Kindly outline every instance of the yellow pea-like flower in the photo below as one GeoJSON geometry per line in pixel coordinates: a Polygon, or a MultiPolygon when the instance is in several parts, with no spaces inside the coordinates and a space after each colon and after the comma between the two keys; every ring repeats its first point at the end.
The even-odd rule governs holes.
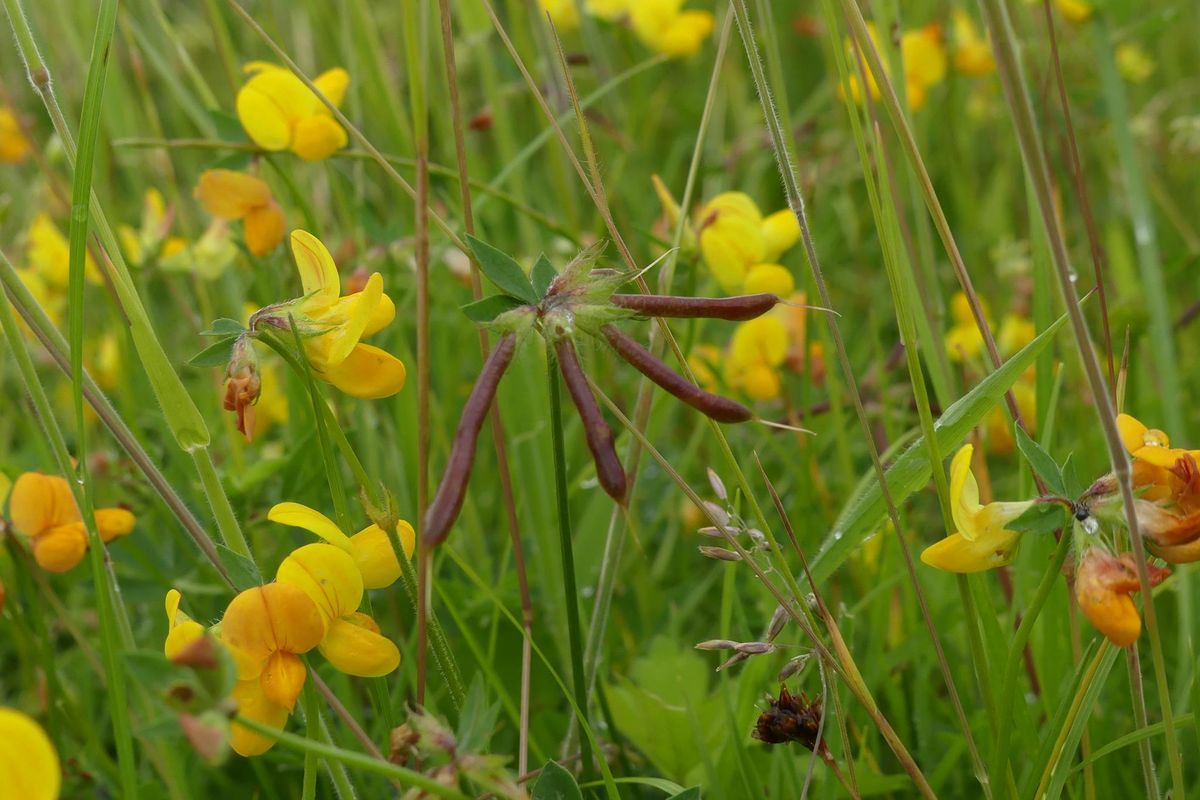
{"type": "Polygon", "coordinates": [[[218,218],[229,221],[242,220],[246,247],[254,256],[263,257],[273,251],[283,239],[286,222],[281,209],[266,182],[257,177],[227,169],[211,169],[202,173],[194,193],[209,213],[218,218]]]}
{"type": "MultiPolygon", "coordinates": [[[[35,559],[42,568],[51,572],[67,572],[82,560],[88,546],[86,530],[66,480],[62,477],[30,472],[22,474],[14,483],[10,495],[10,518],[16,531],[29,539],[35,559]]],[[[125,508],[96,508],[94,520],[100,537],[106,543],[130,533],[136,521],[134,515],[125,508]]]]}
{"type": "Polygon", "coordinates": [[[401,361],[385,351],[361,341],[385,328],[395,318],[395,305],[383,291],[381,274],[372,273],[363,290],[344,296],[340,294],[340,281],[337,268],[328,250],[320,240],[306,231],[296,230],[291,235],[292,248],[302,284],[303,297],[265,309],[251,317],[251,325],[274,324],[286,330],[289,326],[287,314],[292,313],[303,337],[305,353],[317,377],[330,383],[346,393],[364,399],[377,399],[393,395],[404,386],[407,371],[401,361]]]}
{"type": "MultiPolygon", "coordinates": [[[[759,291],[771,291],[782,296],[790,294],[794,287],[794,279],[786,278],[777,270],[787,271],[775,262],[799,240],[799,223],[789,208],[764,216],[754,201],[743,192],[725,192],[715,196],[699,211],[698,219],[700,248],[704,261],[723,291],[730,293],[751,293],[759,291]],[[750,276],[761,265],[776,268],[760,272],[751,283],[750,276]]],[[[664,187],[659,196],[669,198],[664,187]]]]}
{"type": "Polygon", "coordinates": [[[764,293],[771,293],[781,297],[788,297],[795,291],[795,279],[790,270],[779,264],[768,263],[754,266],[749,271],[743,285],[743,292],[747,294],[764,293]]]}
{"type": "MultiPolygon", "coordinates": [[[[325,105],[300,79],[287,69],[263,62],[253,62],[244,69],[253,75],[239,91],[236,101],[237,114],[247,134],[256,145],[271,151],[289,150],[306,160],[321,160],[327,158],[347,144],[347,134],[325,105]]],[[[322,73],[312,83],[335,106],[341,106],[350,78],[345,69],[335,68],[322,73]]]]}
{"type": "Polygon", "coordinates": [[[539,6],[543,13],[548,14],[556,27],[561,32],[566,32],[576,29],[579,25],[580,20],[575,0],[539,0],[539,6]]]}
{"type": "Polygon", "coordinates": [[[349,553],[334,545],[319,543],[304,546],[296,550],[281,563],[277,573],[277,582],[295,586],[304,591],[317,606],[325,622],[327,630],[319,645],[320,651],[338,670],[361,677],[377,677],[390,673],[400,664],[400,652],[392,641],[381,635],[373,620],[357,611],[364,593],[363,578],[353,558],[349,553]]]}
{"type": "Polygon", "coordinates": [[[0,162],[15,164],[23,162],[29,155],[31,148],[30,142],[25,135],[13,110],[6,106],[0,106],[0,162]]]}
{"type": "Polygon", "coordinates": [[[950,466],[950,487],[951,515],[957,531],[925,549],[920,556],[923,562],[936,568],[951,572],[966,573],[982,571],[1006,564],[1010,561],[1019,541],[1020,533],[1004,528],[1031,506],[1033,501],[1017,502],[995,502],[984,505],[979,502],[979,487],[971,468],[973,446],[967,443],[956,453],[950,466]]]}
{"type": "Polygon", "coordinates": [[[9,708],[0,708],[0,797],[24,800],[56,800],[59,796],[62,774],[59,758],[53,745],[46,733],[36,721],[22,712],[9,708]]]}
{"type": "Polygon", "coordinates": [[[1056,0],[1056,5],[1061,14],[1069,21],[1075,23],[1082,23],[1087,21],[1093,13],[1094,9],[1092,5],[1084,0],[1056,0]]]}

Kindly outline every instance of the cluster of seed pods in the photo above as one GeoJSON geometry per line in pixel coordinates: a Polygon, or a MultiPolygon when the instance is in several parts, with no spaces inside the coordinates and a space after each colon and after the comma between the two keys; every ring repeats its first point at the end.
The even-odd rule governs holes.
{"type": "MultiPolygon", "coordinates": [[[[503,334],[485,363],[464,408],[456,430],[449,459],[441,483],[425,517],[422,536],[425,546],[435,546],[445,540],[461,509],[475,457],[477,439],[495,397],[499,382],[512,360],[519,338],[514,332],[503,334]]],[[[586,439],[595,463],[600,486],[619,503],[624,503],[627,490],[626,475],[615,449],[613,434],[596,401],[569,334],[552,338],[557,362],[569,394],[583,422],[586,439]]],[[[640,343],[610,323],[599,327],[604,340],[624,359],[661,388],[712,419],[724,423],[746,422],[753,418],[751,410],[734,400],[703,390],[673,370],[640,343]]],[[[759,317],[781,302],[777,295],[764,293],[726,298],[710,298],[641,294],[613,294],[608,298],[612,305],[644,317],[698,318],[743,321],[759,317]]],[[[542,315],[546,301],[528,309],[542,315]]],[[[553,285],[546,299],[551,299],[555,291],[553,285]]]]}

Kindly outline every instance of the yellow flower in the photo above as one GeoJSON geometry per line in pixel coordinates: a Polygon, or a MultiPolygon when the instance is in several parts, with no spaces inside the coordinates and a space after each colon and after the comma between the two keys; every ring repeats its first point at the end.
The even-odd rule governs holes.
{"type": "Polygon", "coordinates": [[[357,612],[364,593],[363,576],[354,558],[347,552],[332,544],[318,543],[304,546],[292,552],[280,565],[276,577],[278,583],[298,587],[315,603],[324,621],[325,633],[318,646],[321,653],[335,668],[347,674],[362,677],[380,677],[394,671],[400,663],[400,653],[395,643],[379,634],[379,628],[368,615],[357,612]]]}
{"type": "Polygon", "coordinates": [[[292,301],[260,310],[251,320],[252,327],[268,323],[287,330],[289,326],[287,314],[292,313],[303,337],[305,353],[317,377],[330,383],[350,395],[365,399],[377,399],[393,395],[404,386],[406,375],[404,363],[383,350],[360,341],[385,328],[395,317],[395,306],[383,291],[381,274],[373,272],[362,291],[341,297],[338,270],[327,248],[313,234],[296,229],[291,238],[293,252],[302,283],[303,296],[292,301]]]}
{"type": "MultiPolygon", "coordinates": [[[[919,29],[905,32],[901,37],[900,50],[908,105],[914,112],[925,104],[929,88],[943,80],[947,69],[947,59],[940,24],[932,23],[919,29]]],[[[852,43],[847,39],[846,48],[850,56],[851,72],[849,87],[851,97],[858,102],[862,98],[857,75],[859,62],[852,43]]],[[[880,98],[879,86],[864,57],[863,62],[867,75],[869,92],[873,101],[880,98]]],[[[880,41],[876,27],[869,21],[867,25],[869,35],[878,50],[880,41]]],[[[885,72],[890,76],[889,60],[884,56],[882,60],[885,72]]]]}
{"type": "MultiPolygon", "coordinates": [[[[42,568],[51,572],[67,572],[81,561],[88,546],[86,530],[65,478],[34,472],[27,472],[18,477],[12,488],[10,498],[10,518],[16,531],[29,539],[35,559],[42,568]]],[[[135,523],[135,516],[126,509],[114,507],[95,509],[95,523],[102,540],[106,543],[130,533],[135,523]]]]}
{"type": "Polygon", "coordinates": [[[1134,458],[1156,467],[1168,469],[1174,467],[1180,458],[1190,455],[1194,458],[1200,459],[1200,450],[1191,451],[1181,448],[1172,448],[1167,433],[1157,429],[1151,429],[1135,418],[1127,414],[1119,414],[1116,421],[1123,444],[1134,458]]]}
{"type": "Polygon", "coordinates": [[[712,394],[719,389],[717,374],[715,370],[721,359],[721,353],[716,346],[709,344],[702,344],[696,346],[688,358],[688,364],[699,386],[712,394]]]}
{"type": "Polygon", "coordinates": [[[998,348],[1001,354],[1006,357],[1015,353],[1031,342],[1036,337],[1036,327],[1031,320],[1014,313],[1008,313],[1002,318],[996,338],[998,348]]]}
{"type": "MultiPolygon", "coordinates": [[[[347,144],[347,133],[333,118],[329,110],[307,86],[289,70],[263,62],[251,62],[244,70],[252,76],[237,94],[236,105],[238,117],[251,140],[261,148],[271,151],[290,150],[305,160],[323,160],[347,144]]],[[[320,75],[312,82],[334,106],[341,106],[350,78],[345,69],[333,68],[320,75]]]]}
{"type": "Polygon", "coordinates": [[[12,109],[6,106],[0,106],[0,162],[16,164],[25,160],[31,149],[30,143],[22,130],[18,120],[12,109]]]}
{"type": "Polygon", "coordinates": [[[1075,23],[1081,23],[1087,21],[1091,16],[1094,10],[1091,4],[1083,0],[1056,0],[1056,5],[1061,14],[1069,21],[1075,23]]]}
{"type": "Polygon", "coordinates": [[[982,76],[994,72],[996,67],[990,45],[986,37],[980,35],[971,16],[961,9],[955,8],[952,12],[954,32],[954,51],[953,60],[954,68],[965,75],[974,76],[982,76]]]}
{"type": "Polygon", "coordinates": [[[576,0],[539,0],[539,6],[544,13],[549,15],[555,26],[561,33],[576,29],[579,24],[579,17],[576,5],[576,0]]]}
{"type": "Polygon", "coordinates": [[[168,659],[174,659],[194,642],[204,636],[204,627],[179,610],[182,598],[181,593],[173,588],[168,591],[165,601],[165,606],[168,622],[168,634],[164,644],[164,653],[168,659]]]}
{"type": "Polygon", "coordinates": [[[714,28],[714,16],[707,11],[681,10],[684,0],[638,0],[629,4],[628,8],[631,25],[636,36],[650,48],[670,57],[681,57],[695,54],[714,28]]]}
{"type": "Polygon", "coordinates": [[[224,220],[243,220],[246,247],[254,256],[265,257],[282,241],[286,223],[281,209],[266,182],[256,177],[226,169],[212,169],[202,173],[194,193],[210,214],[224,220]]]}
{"type": "MultiPolygon", "coordinates": [[[[1140,634],[1141,623],[1139,614],[1130,594],[1141,589],[1132,553],[1124,553],[1118,558],[1099,547],[1091,547],[1082,556],[1075,572],[1075,593],[1080,609],[1092,624],[1115,646],[1124,647],[1133,644],[1140,634]]],[[[1170,574],[1167,570],[1148,563],[1150,586],[1157,585],[1170,574]]]]}
{"type": "Polygon", "coordinates": [[[777,369],[786,361],[790,344],[787,326],[777,315],[766,315],[740,324],[735,329],[726,361],[726,382],[731,386],[740,388],[751,398],[757,400],[769,400],[780,396],[783,381],[777,369]]]}
{"type": "Polygon", "coordinates": [[[978,572],[1007,564],[1011,559],[1019,539],[1020,533],[1006,529],[1005,525],[1015,519],[1031,506],[1033,501],[1017,502],[993,502],[985,506],[979,503],[979,487],[971,469],[973,446],[967,443],[955,454],[950,467],[950,490],[951,514],[957,531],[925,549],[920,556],[923,562],[938,569],[961,573],[978,572]]]}
{"type": "Polygon", "coordinates": [[[181,249],[168,252],[166,246],[158,264],[164,271],[183,272],[190,271],[207,280],[212,280],[220,277],[237,256],[237,248],[232,240],[227,222],[217,217],[209,225],[201,236],[193,243],[187,244],[181,249]]]}
{"type": "MultiPolygon", "coordinates": [[[[239,680],[234,690],[240,715],[271,727],[282,728],[298,697],[306,678],[306,667],[298,656],[315,648],[325,636],[326,624],[318,607],[302,589],[286,583],[277,582],[243,591],[231,601],[220,624],[220,639],[235,653],[239,680]]],[[[274,740],[235,723],[231,727],[231,747],[242,756],[260,755],[274,745],[274,740]]]]}
{"type": "Polygon", "coordinates": [[[714,197],[699,212],[700,225],[699,240],[704,260],[724,292],[733,293],[746,291],[745,284],[754,267],[777,261],[784,252],[795,244],[799,237],[798,222],[790,210],[785,209],[765,217],[751,198],[742,192],[725,192],[714,197]]]}
{"type": "MultiPolygon", "coordinates": [[[[951,361],[959,362],[973,359],[982,351],[984,342],[982,333],[978,327],[971,312],[969,302],[965,294],[959,291],[951,298],[950,312],[953,323],[944,336],[944,343],[951,361]]],[[[984,309],[985,318],[989,315],[985,304],[984,309]]]]}
{"type": "Polygon", "coordinates": [[[1116,61],[1120,74],[1128,81],[1132,83],[1142,83],[1153,74],[1156,68],[1155,62],[1142,47],[1134,43],[1124,43],[1117,47],[1115,53],[1116,61]]]}
{"type": "MultiPolygon", "coordinates": [[[[372,524],[349,537],[330,519],[316,510],[295,502],[283,502],[272,507],[268,513],[268,520],[310,531],[328,543],[350,554],[361,572],[365,589],[381,589],[391,585],[401,576],[401,568],[386,532],[377,525],[372,524]]],[[[415,544],[415,532],[408,522],[399,520],[396,527],[396,532],[406,556],[411,558],[415,544]]]]}
{"type": "Polygon", "coordinates": [[[174,210],[168,211],[161,193],[155,187],[145,191],[140,229],[136,230],[128,225],[120,225],[117,231],[124,254],[130,263],[141,265],[148,260],[155,257],[167,258],[180,252],[187,246],[181,237],[168,237],[174,210]]]}
{"type": "Polygon", "coordinates": [[[0,797],[24,800],[56,800],[59,796],[62,774],[59,758],[50,739],[40,725],[32,718],[11,708],[0,708],[0,771],[0,797]]]}

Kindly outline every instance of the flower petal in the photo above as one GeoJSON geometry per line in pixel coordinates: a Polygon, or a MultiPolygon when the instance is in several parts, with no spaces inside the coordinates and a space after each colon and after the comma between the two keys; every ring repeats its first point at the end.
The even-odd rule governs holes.
{"type": "Polygon", "coordinates": [[[279,566],[276,577],[279,584],[297,587],[307,595],[315,604],[327,625],[334,619],[356,611],[361,602],[364,589],[362,576],[353,558],[347,552],[328,544],[316,543],[301,547],[291,553],[279,566]]]}
{"type": "Polygon", "coordinates": [[[55,527],[34,538],[32,544],[34,557],[41,568],[49,572],[60,573],[69,571],[79,564],[87,550],[87,536],[82,522],[74,522],[55,527]]]}
{"type": "MultiPolygon", "coordinates": [[[[394,583],[401,575],[401,567],[387,533],[377,525],[372,524],[350,537],[350,551],[363,577],[364,587],[368,589],[386,588],[394,583]]],[[[406,556],[411,558],[415,545],[415,533],[411,525],[401,519],[397,525],[396,532],[406,556]]]]}
{"type": "Polygon", "coordinates": [[[29,471],[19,476],[13,485],[10,494],[10,519],[16,531],[28,537],[33,537],[53,527],[81,519],[65,478],[29,471]]]}
{"type": "Polygon", "coordinates": [[[287,70],[279,69],[265,69],[252,77],[240,90],[236,99],[237,115],[248,136],[260,147],[267,150],[276,151],[288,149],[292,144],[297,116],[312,108],[313,95],[304,84],[287,70]]]}
{"type": "Polygon", "coordinates": [[[400,663],[401,655],[395,643],[380,634],[378,627],[367,614],[355,613],[336,620],[331,624],[328,634],[319,647],[320,652],[336,669],[347,674],[360,677],[381,677],[394,671],[400,663]]]}
{"type": "Polygon", "coordinates": [[[301,589],[293,585],[278,582],[245,590],[235,597],[228,606],[221,624],[222,637],[232,647],[245,653],[248,657],[262,661],[278,650],[285,650],[292,653],[303,653],[315,647],[324,636],[325,626],[321,613],[314,601],[301,589]]]}
{"type": "Polygon", "coordinates": [[[966,444],[955,455],[950,466],[950,490],[952,518],[959,533],[968,539],[975,539],[978,534],[977,515],[982,509],[979,499],[979,487],[971,469],[971,463],[974,445],[966,444]]]}
{"type": "Polygon", "coordinates": [[[1130,415],[1122,413],[1118,415],[1116,421],[1121,440],[1128,451],[1132,454],[1144,446],[1144,436],[1148,429],[1143,423],[1130,415]]]}
{"type": "Polygon", "coordinates": [[[340,282],[337,268],[328,250],[319,239],[306,231],[297,229],[291,233],[291,246],[302,284],[303,294],[307,296],[316,293],[323,298],[336,299],[340,290],[340,282]]]}
{"type": "Polygon", "coordinates": [[[0,742],[5,743],[0,749],[0,792],[4,797],[25,800],[56,800],[59,795],[62,773],[59,759],[52,743],[46,733],[34,719],[14,709],[0,708],[0,742]]]}
{"type": "Polygon", "coordinates": [[[302,504],[293,502],[283,502],[275,505],[269,510],[267,518],[271,521],[290,526],[301,528],[315,534],[323,540],[344,550],[349,551],[351,541],[332,520],[319,512],[302,504]]]}
{"type": "Polygon", "coordinates": [[[250,210],[244,217],[244,239],[248,250],[257,257],[263,257],[271,253],[283,239],[286,226],[286,220],[278,203],[272,200],[268,203],[250,210]]]}
{"type": "Polygon", "coordinates": [[[306,667],[299,657],[292,653],[284,651],[278,651],[270,656],[259,679],[265,696],[269,701],[290,711],[294,709],[295,703],[305,682],[307,673],[306,667]]]}
{"type": "Polygon", "coordinates": [[[928,565],[946,571],[958,573],[971,573],[987,570],[1010,563],[1020,537],[1018,533],[1002,529],[974,540],[967,539],[960,533],[955,533],[927,547],[921,554],[921,560],[928,565]]]}
{"type": "Polygon", "coordinates": [[[341,363],[324,371],[320,377],[347,394],[362,399],[381,399],[395,394],[403,388],[406,378],[406,368],[400,360],[386,351],[372,345],[359,343],[341,363]]]}
{"type": "Polygon", "coordinates": [[[318,161],[328,158],[346,145],[348,141],[346,132],[339,123],[327,114],[314,114],[302,118],[296,122],[293,132],[292,151],[301,158],[310,161],[318,161]]]}
{"type": "Polygon", "coordinates": [[[202,173],[194,192],[195,196],[210,214],[222,219],[235,220],[243,218],[254,209],[272,202],[272,193],[265,181],[247,174],[227,169],[211,169],[202,173]]]}
{"type": "MultiPolygon", "coordinates": [[[[345,69],[337,67],[324,71],[312,81],[319,91],[335,106],[341,107],[351,77],[345,69]]],[[[324,106],[318,102],[320,109],[327,111],[324,106]]]]}
{"type": "MultiPolygon", "coordinates": [[[[282,729],[289,716],[288,709],[272,702],[266,695],[258,678],[242,680],[235,685],[232,695],[238,706],[238,715],[273,728],[282,729]]],[[[243,756],[255,756],[266,752],[274,746],[276,740],[251,730],[233,721],[230,731],[230,745],[234,751],[243,756]]]]}
{"type": "Polygon", "coordinates": [[[345,360],[352,350],[359,342],[367,325],[371,320],[381,302],[382,294],[382,276],[378,273],[372,273],[363,291],[357,294],[358,299],[348,310],[346,322],[323,336],[327,337],[325,363],[331,367],[335,367],[345,360]]]}
{"type": "Polygon", "coordinates": [[[754,265],[748,272],[741,291],[747,294],[766,293],[772,293],[782,297],[788,297],[795,289],[795,280],[790,270],[780,264],[770,263],[754,265]]]}
{"type": "Polygon", "coordinates": [[[117,538],[128,535],[134,527],[136,520],[135,516],[127,509],[116,507],[111,508],[103,508],[95,510],[95,522],[102,541],[106,543],[110,542],[117,538]]]}

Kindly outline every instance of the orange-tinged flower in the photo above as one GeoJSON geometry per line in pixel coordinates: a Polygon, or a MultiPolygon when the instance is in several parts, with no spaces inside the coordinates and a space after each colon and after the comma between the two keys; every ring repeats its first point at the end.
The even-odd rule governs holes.
{"type": "MultiPolygon", "coordinates": [[[[87,549],[87,533],[65,478],[34,472],[21,474],[13,485],[10,498],[10,518],[16,531],[29,539],[35,559],[42,568],[51,572],[67,572],[79,563],[87,549]]],[[[95,511],[95,524],[102,540],[106,543],[130,533],[135,523],[135,516],[124,508],[102,508],[95,511]]]]}
{"type": "Polygon", "coordinates": [[[967,443],[955,455],[950,466],[950,487],[951,515],[957,531],[927,548],[921,554],[922,561],[930,566],[947,571],[962,573],[982,571],[1006,564],[1011,560],[1021,535],[1004,527],[1032,505],[1032,501],[1018,502],[994,502],[983,506],[979,500],[979,487],[971,469],[973,446],[967,443]]]}
{"type": "Polygon", "coordinates": [[[363,577],[352,555],[334,545],[319,543],[304,546],[292,552],[281,564],[277,573],[277,582],[295,586],[305,592],[316,605],[325,623],[326,631],[319,645],[320,651],[330,663],[342,672],[361,677],[377,677],[390,673],[400,664],[400,652],[393,642],[379,634],[379,629],[368,616],[357,612],[364,593],[363,577]]]}
{"type": "MultiPolygon", "coordinates": [[[[289,150],[306,160],[321,160],[327,158],[347,144],[347,134],[325,105],[301,80],[288,70],[266,62],[251,62],[244,67],[252,76],[239,92],[236,101],[237,115],[248,135],[258,146],[271,151],[289,150]]],[[[341,105],[350,80],[349,74],[343,68],[335,68],[322,73],[312,83],[335,106],[341,105]]]]}
{"type": "MultiPolygon", "coordinates": [[[[1141,627],[1140,617],[1130,594],[1141,587],[1132,553],[1124,553],[1118,558],[1099,547],[1091,547],[1081,558],[1075,574],[1075,592],[1080,608],[1091,623],[1115,646],[1124,647],[1133,644],[1139,636],[1141,627]]],[[[1151,586],[1157,585],[1169,575],[1169,571],[1147,563],[1151,586]]]]}
{"type": "Polygon", "coordinates": [[[21,127],[17,118],[12,109],[6,106],[0,106],[0,162],[15,164],[20,163],[26,159],[31,149],[30,143],[21,127]]]}
{"type": "Polygon", "coordinates": [[[59,758],[51,741],[42,728],[35,720],[23,713],[10,708],[0,708],[0,769],[0,797],[24,800],[56,800],[59,796],[62,774],[59,758]]]}
{"type": "MultiPolygon", "coordinates": [[[[310,531],[326,542],[343,550],[351,555],[361,574],[365,589],[381,589],[392,585],[401,576],[401,568],[386,532],[376,524],[369,525],[354,535],[348,536],[330,519],[316,510],[295,502],[283,502],[272,507],[268,513],[268,520],[310,531]]],[[[415,545],[415,532],[408,522],[399,519],[396,526],[396,533],[406,556],[411,558],[415,545]]]]}
{"type": "Polygon", "coordinates": [[[328,250],[320,240],[306,231],[298,230],[292,232],[291,242],[304,294],[295,300],[262,309],[251,317],[251,327],[268,324],[287,330],[290,326],[288,314],[292,314],[302,336],[305,353],[317,377],[330,383],[350,395],[365,399],[377,399],[393,395],[403,387],[406,377],[405,364],[385,351],[361,341],[386,327],[395,318],[395,305],[383,291],[381,274],[373,273],[362,291],[344,296],[340,295],[338,270],[328,250]]]}
{"type": "Polygon", "coordinates": [[[244,236],[247,248],[255,256],[262,257],[274,250],[283,238],[286,222],[281,209],[265,181],[253,176],[226,169],[213,169],[203,172],[195,190],[195,196],[213,216],[229,221],[242,220],[244,236]]]}

